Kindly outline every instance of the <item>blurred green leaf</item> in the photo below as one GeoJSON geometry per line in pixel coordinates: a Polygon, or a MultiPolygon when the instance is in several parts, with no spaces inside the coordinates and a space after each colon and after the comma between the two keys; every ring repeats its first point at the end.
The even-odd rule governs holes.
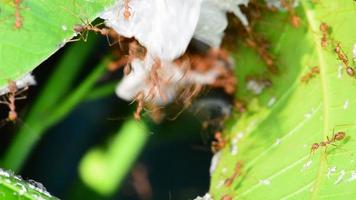
{"type": "Polygon", "coordinates": [[[147,127],[144,121],[139,121],[133,120],[126,121],[123,126],[118,132],[110,141],[106,148],[99,148],[97,147],[90,150],[83,158],[80,164],[79,172],[82,179],[90,188],[99,193],[106,196],[110,196],[116,192],[120,184],[126,176],[131,166],[134,162],[144,146],[147,140],[149,135],[147,127]]]}
{"type": "Polygon", "coordinates": [[[89,22],[96,18],[104,9],[112,4],[113,0],[98,0],[94,1],[82,0],[31,0],[21,1],[20,8],[20,13],[22,17],[22,27],[18,29],[14,28],[15,22],[15,6],[12,0],[0,0],[0,66],[0,88],[5,87],[8,81],[17,79],[27,73],[31,71],[60,48],[75,35],[72,27],[76,24],[82,24],[87,21],[89,22]]]}
{"type": "MultiPolygon", "coordinates": [[[[31,150],[48,128],[52,126],[57,123],[70,113],[70,111],[82,101],[91,90],[94,86],[100,77],[106,72],[106,67],[109,59],[103,59],[103,60],[84,81],[82,81],[80,85],[67,97],[59,103],[49,112],[48,116],[43,117],[39,118],[33,118],[28,124],[23,122],[23,127],[20,132],[16,136],[7,150],[2,161],[2,165],[7,168],[17,171],[21,168],[31,150]]],[[[39,113],[42,110],[38,110],[39,113]]],[[[41,98],[38,100],[41,101],[41,98]]]]}
{"type": "MultiPolygon", "coordinates": [[[[210,192],[216,200],[226,195],[239,199],[356,199],[356,158],[354,153],[356,149],[354,116],[356,112],[356,79],[347,75],[330,42],[327,48],[321,48],[321,40],[322,34],[318,28],[323,21],[333,28],[330,37],[339,42],[354,68],[352,49],[356,42],[355,33],[356,8],[352,0],[326,0],[315,3],[309,0],[301,0],[301,4],[298,8],[298,15],[302,17],[302,27],[295,29],[288,24],[286,14],[269,14],[260,23],[258,31],[270,40],[272,47],[272,53],[276,56],[280,72],[276,77],[272,78],[273,86],[262,94],[258,96],[250,95],[246,89],[246,83],[242,82],[240,86],[239,97],[248,101],[248,111],[239,118],[235,117],[229,123],[226,133],[230,143],[221,152],[217,167],[212,176],[210,192]],[[310,155],[311,145],[332,138],[333,130],[346,132],[347,138],[337,143],[337,147],[329,146],[326,152],[322,146],[314,154],[310,155]],[[301,77],[310,71],[312,66],[319,66],[320,74],[311,79],[308,83],[301,83],[301,77]],[[239,161],[242,165],[241,172],[234,180],[231,186],[225,185],[226,180],[231,178],[235,167],[239,161]]],[[[260,60],[249,50],[240,45],[240,50],[236,58],[238,62],[236,72],[241,80],[245,80],[245,75],[258,73],[263,74],[260,60]]]]}

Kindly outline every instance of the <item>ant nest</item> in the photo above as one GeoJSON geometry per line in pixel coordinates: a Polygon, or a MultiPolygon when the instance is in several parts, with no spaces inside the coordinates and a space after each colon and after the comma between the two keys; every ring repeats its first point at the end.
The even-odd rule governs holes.
{"type": "MultiPolygon", "coordinates": [[[[111,28],[117,33],[121,49],[123,37],[128,43],[128,54],[110,65],[109,69],[115,69],[119,66],[124,66],[124,72],[125,76],[116,89],[117,96],[128,101],[137,101],[138,105],[134,118],[139,119],[144,106],[150,104],[158,107],[166,105],[178,100],[185,105],[190,105],[193,98],[205,87],[215,87],[222,88],[227,94],[234,94],[237,82],[233,72],[234,64],[228,52],[220,47],[222,42],[225,30],[228,26],[228,19],[227,14],[231,13],[238,18],[243,28],[249,31],[249,23],[246,16],[240,11],[240,6],[248,6],[249,0],[168,0],[164,1],[160,0],[117,0],[115,4],[100,16],[105,22],[106,26],[111,28]],[[192,39],[198,41],[198,45],[191,44],[192,39]],[[188,51],[193,47],[197,51],[188,51]]],[[[268,0],[268,6],[279,6],[272,0],[268,0]]],[[[273,64],[267,53],[263,53],[266,60],[273,64]]]]}

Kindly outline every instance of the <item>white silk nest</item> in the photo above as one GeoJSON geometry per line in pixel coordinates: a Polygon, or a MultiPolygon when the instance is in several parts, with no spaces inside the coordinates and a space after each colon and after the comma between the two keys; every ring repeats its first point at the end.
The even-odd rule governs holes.
{"type": "Polygon", "coordinates": [[[119,34],[128,38],[134,38],[147,49],[146,59],[142,61],[136,59],[132,61],[132,72],[119,83],[116,90],[118,96],[126,100],[133,100],[139,91],[144,91],[146,96],[150,90],[150,86],[147,82],[153,59],[158,59],[162,62],[160,77],[168,78],[170,83],[162,86],[161,90],[168,94],[164,103],[159,95],[153,95],[155,99],[150,99],[153,103],[164,104],[172,102],[177,94],[179,88],[188,84],[211,84],[219,75],[214,69],[210,72],[200,74],[197,72],[185,77],[186,75],[173,61],[184,54],[190,41],[193,37],[201,41],[214,48],[219,48],[226,28],[228,24],[226,13],[230,12],[236,15],[244,25],[248,25],[247,19],[240,10],[239,5],[243,5],[247,6],[249,0],[130,0],[129,3],[131,16],[126,20],[124,16],[125,6],[124,0],[117,0],[114,6],[106,10],[101,16],[105,21],[106,25],[112,28],[119,34]]]}

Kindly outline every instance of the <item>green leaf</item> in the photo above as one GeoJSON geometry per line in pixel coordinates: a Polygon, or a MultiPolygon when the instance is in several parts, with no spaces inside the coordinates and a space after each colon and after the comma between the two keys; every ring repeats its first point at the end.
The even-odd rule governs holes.
{"type": "Polygon", "coordinates": [[[123,126],[113,138],[105,149],[96,147],[90,150],[82,159],[80,165],[80,175],[84,183],[97,192],[103,195],[108,196],[114,194],[125,177],[144,146],[149,136],[147,126],[144,121],[140,122],[132,119],[125,122],[123,126]]]}
{"type": "MultiPolygon", "coordinates": [[[[225,195],[238,199],[356,199],[356,157],[354,153],[356,149],[355,140],[356,133],[354,121],[356,110],[356,79],[347,75],[340,61],[334,51],[334,47],[330,40],[327,48],[320,47],[322,34],[319,29],[321,22],[325,22],[332,27],[332,32],[328,39],[333,38],[334,42],[339,41],[352,66],[355,67],[352,52],[353,46],[356,42],[355,33],[356,5],[350,0],[326,0],[313,3],[309,0],[301,0],[297,13],[302,19],[302,27],[295,29],[288,23],[286,14],[280,13],[267,15],[259,24],[258,32],[265,35],[270,40],[272,47],[271,51],[276,57],[280,71],[277,76],[271,77],[273,86],[258,96],[254,96],[247,91],[245,82],[241,81],[239,93],[240,98],[245,98],[248,103],[248,111],[239,117],[234,116],[229,122],[225,132],[229,144],[216,157],[218,161],[211,180],[210,192],[215,199],[220,199],[225,195]],[[311,144],[325,141],[333,136],[333,130],[346,132],[347,138],[334,144],[338,146],[321,147],[311,154],[311,144]],[[319,66],[320,74],[311,79],[308,83],[301,82],[301,77],[310,71],[312,66],[319,66]],[[236,163],[242,164],[241,170],[230,186],[225,185],[225,181],[232,176],[236,163]]],[[[264,70],[261,66],[261,60],[248,49],[241,45],[236,57],[237,63],[236,73],[240,80],[245,80],[245,76],[249,74],[262,74],[264,70]]]]}
{"type": "Polygon", "coordinates": [[[56,200],[59,198],[54,197],[48,193],[42,185],[42,184],[35,182],[31,181],[36,184],[32,184],[23,180],[18,176],[15,176],[13,173],[0,169],[0,199],[13,200],[40,200],[38,199],[45,200],[56,200]]]}
{"type": "Polygon", "coordinates": [[[18,29],[14,28],[15,22],[15,6],[12,0],[0,0],[0,66],[0,88],[4,87],[9,80],[14,80],[19,78],[25,74],[31,71],[60,48],[75,35],[72,27],[76,24],[82,24],[87,21],[89,22],[96,18],[106,7],[110,6],[113,0],[97,0],[93,1],[83,0],[31,0],[21,1],[20,8],[20,13],[22,17],[22,27],[18,29]]]}

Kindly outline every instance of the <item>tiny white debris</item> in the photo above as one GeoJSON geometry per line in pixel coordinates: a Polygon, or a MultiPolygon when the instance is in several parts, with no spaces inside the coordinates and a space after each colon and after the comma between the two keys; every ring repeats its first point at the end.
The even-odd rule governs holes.
{"type": "Polygon", "coordinates": [[[47,196],[51,197],[51,194],[50,194],[42,183],[35,181],[31,179],[29,179],[28,182],[29,182],[29,186],[30,188],[35,190],[47,196]]]}
{"type": "Polygon", "coordinates": [[[231,143],[231,147],[230,152],[232,155],[236,155],[238,152],[238,146],[237,144],[241,139],[244,135],[244,133],[243,132],[239,132],[239,134],[238,132],[234,138],[232,138],[231,143]]]}
{"type": "Polygon", "coordinates": [[[222,169],[222,173],[226,174],[225,173],[227,172],[227,168],[225,167],[222,169]]]}
{"type": "Polygon", "coordinates": [[[212,174],[215,170],[220,160],[221,153],[220,151],[216,153],[215,153],[212,158],[210,168],[209,170],[211,176],[212,174]]]}
{"type": "Polygon", "coordinates": [[[224,185],[225,181],[223,180],[221,180],[217,183],[216,188],[218,189],[222,187],[224,185]]]}
{"type": "Polygon", "coordinates": [[[345,170],[342,170],[342,172],[341,170],[337,179],[334,183],[335,185],[340,183],[344,177],[346,173],[345,170]]]}
{"type": "Polygon", "coordinates": [[[244,136],[244,132],[239,132],[237,135],[237,139],[239,140],[244,136]]]}
{"type": "Polygon", "coordinates": [[[251,121],[248,125],[246,129],[247,132],[253,131],[252,130],[256,125],[256,121],[251,121]]]}
{"type": "Polygon", "coordinates": [[[312,160],[309,160],[308,162],[303,165],[303,169],[305,170],[311,167],[312,163],[312,160]]]}
{"type": "Polygon", "coordinates": [[[356,180],[356,172],[354,171],[352,171],[351,173],[351,177],[348,179],[348,183],[349,182],[356,180]]]}
{"type": "Polygon", "coordinates": [[[275,142],[275,145],[277,145],[281,144],[281,139],[277,138],[275,142]]]}
{"type": "Polygon", "coordinates": [[[67,31],[68,29],[66,25],[62,25],[62,29],[63,31],[67,31]]]}
{"type": "Polygon", "coordinates": [[[22,184],[18,183],[15,184],[15,185],[20,187],[21,188],[18,192],[18,193],[20,196],[24,195],[27,191],[26,187],[22,184]]]}
{"type": "Polygon", "coordinates": [[[337,76],[340,80],[341,79],[343,74],[343,66],[341,65],[338,66],[337,76]]]}
{"type": "Polygon", "coordinates": [[[276,101],[276,97],[274,96],[270,98],[268,102],[268,106],[271,107],[273,104],[274,106],[274,104],[276,101]]]}
{"type": "Polygon", "coordinates": [[[238,148],[237,144],[234,144],[232,145],[231,146],[230,152],[232,156],[233,154],[233,156],[238,154],[238,148]]]}
{"type": "Polygon", "coordinates": [[[194,199],[195,200],[213,200],[210,194],[208,193],[206,194],[202,197],[199,196],[194,199]]]}
{"type": "Polygon", "coordinates": [[[4,170],[0,168],[0,176],[6,177],[10,177],[10,174],[4,170]]]}
{"type": "Polygon", "coordinates": [[[349,99],[347,99],[344,103],[343,108],[346,110],[349,106],[349,99]]]}
{"type": "Polygon", "coordinates": [[[306,113],[304,116],[305,118],[310,119],[312,117],[312,113],[308,112],[310,113],[306,113]]]}
{"type": "Polygon", "coordinates": [[[259,183],[262,185],[270,185],[271,184],[270,180],[266,179],[262,180],[259,180],[259,183]]]}
{"type": "Polygon", "coordinates": [[[304,144],[303,147],[304,148],[308,147],[308,145],[306,144],[304,144]]]}
{"type": "Polygon", "coordinates": [[[246,86],[247,90],[251,91],[253,94],[258,95],[262,93],[266,86],[263,84],[262,84],[257,80],[251,79],[253,80],[248,80],[248,81],[246,86]]]}
{"type": "MultiPolygon", "coordinates": [[[[271,8],[274,8],[272,7],[276,8],[281,11],[286,11],[286,9],[283,5],[282,7],[281,1],[282,2],[281,0],[266,0],[267,6],[271,8]]],[[[295,0],[293,6],[293,7],[297,7],[299,5],[299,1],[297,0],[295,0]]]]}
{"type": "Polygon", "coordinates": [[[331,167],[329,168],[328,169],[327,178],[330,178],[332,174],[336,172],[336,167],[331,167]]]}

